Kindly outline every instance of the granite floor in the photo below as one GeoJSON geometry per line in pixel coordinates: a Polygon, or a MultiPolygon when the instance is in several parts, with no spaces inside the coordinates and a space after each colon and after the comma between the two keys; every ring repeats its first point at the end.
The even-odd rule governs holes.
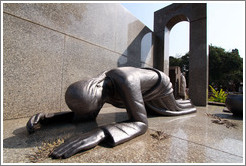
{"type": "Polygon", "coordinates": [[[119,109],[109,106],[104,107],[100,113],[96,121],[77,124],[56,124],[42,129],[31,135],[27,134],[25,127],[28,118],[17,119],[13,120],[7,120],[3,122],[3,153],[2,164],[9,163],[31,163],[35,162],[42,163],[112,163],[157,163],[161,164],[178,163],[232,163],[245,164],[244,155],[244,140],[243,136],[244,130],[243,118],[235,117],[230,113],[223,111],[224,107],[208,105],[207,107],[197,107],[197,113],[181,116],[169,117],[151,116],[148,118],[149,122],[149,129],[145,134],[118,146],[111,148],[106,145],[100,145],[95,148],[85,152],[80,153],[67,159],[52,159],[48,157],[49,152],[55,147],[55,142],[59,143],[73,135],[88,131],[98,126],[110,123],[122,121],[127,119],[127,115],[124,109],[119,109]]]}

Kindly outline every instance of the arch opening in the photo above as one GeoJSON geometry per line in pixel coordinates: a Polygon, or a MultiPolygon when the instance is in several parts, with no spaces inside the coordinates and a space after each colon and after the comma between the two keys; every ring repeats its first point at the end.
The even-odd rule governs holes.
{"type": "Polygon", "coordinates": [[[179,57],[184,55],[189,52],[190,40],[190,23],[186,21],[183,21],[178,23],[171,29],[170,33],[170,37],[169,52],[169,56],[176,57],[178,58],[179,57]]]}
{"type": "Polygon", "coordinates": [[[168,23],[166,25],[166,27],[170,30],[178,23],[180,22],[187,21],[189,22],[189,19],[184,15],[177,15],[173,17],[168,21],[168,23]]]}
{"type": "Polygon", "coordinates": [[[181,79],[182,79],[181,75],[182,73],[185,78],[186,82],[187,93],[188,93],[189,81],[189,57],[188,52],[189,54],[189,49],[190,35],[189,37],[190,31],[190,23],[187,21],[182,21],[173,26],[173,27],[170,32],[169,41],[169,62],[169,76],[173,86],[175,99],[179,99],[182,95],[181,90],[181,79]]]}

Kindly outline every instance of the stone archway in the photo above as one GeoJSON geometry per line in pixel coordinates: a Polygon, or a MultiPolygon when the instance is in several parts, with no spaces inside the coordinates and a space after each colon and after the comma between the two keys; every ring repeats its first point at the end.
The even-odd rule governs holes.
{"type": "Polygon", "coordinates": [[[207,7],[206,3],[176,3],[159,10],[154,13],[154,34],[155,34],[153,66],[167,74],[169,70],[169,37],[170,31],[174,25],[182,21],[189,21],[190,25],[190,47],[189,51],[190,55],[189,68],[189,95],[194,105],[201,106],[207,106],[208,75],[208,66],[207,43],[207,22],[206,17],[207,7]]]}

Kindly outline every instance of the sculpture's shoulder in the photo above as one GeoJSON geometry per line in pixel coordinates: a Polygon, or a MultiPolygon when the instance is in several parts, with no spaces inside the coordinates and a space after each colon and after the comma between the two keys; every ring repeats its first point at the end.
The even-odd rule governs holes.
{"type": "Polygon", "coordinates": [[[106,75],[108,77],[109,77],[114,80],[119,81],[117,80],[126,81],[133,78],[137,79],[138,78],[136,73],[138,73],[139,69],[134,67],[121,67],[113,69],[112,69],[107,72],[106,75]]]}
{"type": "Polygon", "coordinates": [[[132,73],[130,72],[133,72],[139,70],[139,68],[131,67],[117,67],[119,68],[115,68],[108,71],[107,74],[111,73],[124,74],[128,75],[132,73]]]}

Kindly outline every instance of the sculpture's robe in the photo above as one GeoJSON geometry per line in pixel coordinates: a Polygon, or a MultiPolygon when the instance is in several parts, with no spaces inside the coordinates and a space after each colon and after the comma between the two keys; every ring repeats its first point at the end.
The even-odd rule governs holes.
{"type": "MultiPolygon", "coordinates": [[[[192,108],[177,110],[175,104],[178,103],[173,96],[173,92],[172,85],[168,76],[156,69],[150,68],[143,68],[147,70],[152,70],[158,74],[158,80],[152,88],[148,89],[141,89],[142,93],[142,97],[144,101],[145,106],[148,111],[152,111],[161,115],[181,115],[191,113],[197,111],[194,107],[192,108]]],[[[104,131],[108,136],[110,143],[114,146],[124,142],[144,133],[147,129],[147,124],[143,123],[147,117],[148,116],[143,116],[143,119],[140,121],[135,121],[131,111],[129,117],[131,118],[129,122],[120,123],[107,125],[102,127],[104,131]]],[[[107,102],[117,107],[123,108],[127,108],[124,102],[120,97],[119,93],[113,93],[118,91],[117,86],[114,86],[114,80],[112,79],[113,86],[111,90],[113,95],[111,97],[107,102]]],[[[110,73],[106,73],[105,77],[108,77],[110,80],[110,73]]],[[[134,110],[141,112],[146,110],[134,110]]],[[[134,98],[131,99],[134,100],[134,98]]]]}

